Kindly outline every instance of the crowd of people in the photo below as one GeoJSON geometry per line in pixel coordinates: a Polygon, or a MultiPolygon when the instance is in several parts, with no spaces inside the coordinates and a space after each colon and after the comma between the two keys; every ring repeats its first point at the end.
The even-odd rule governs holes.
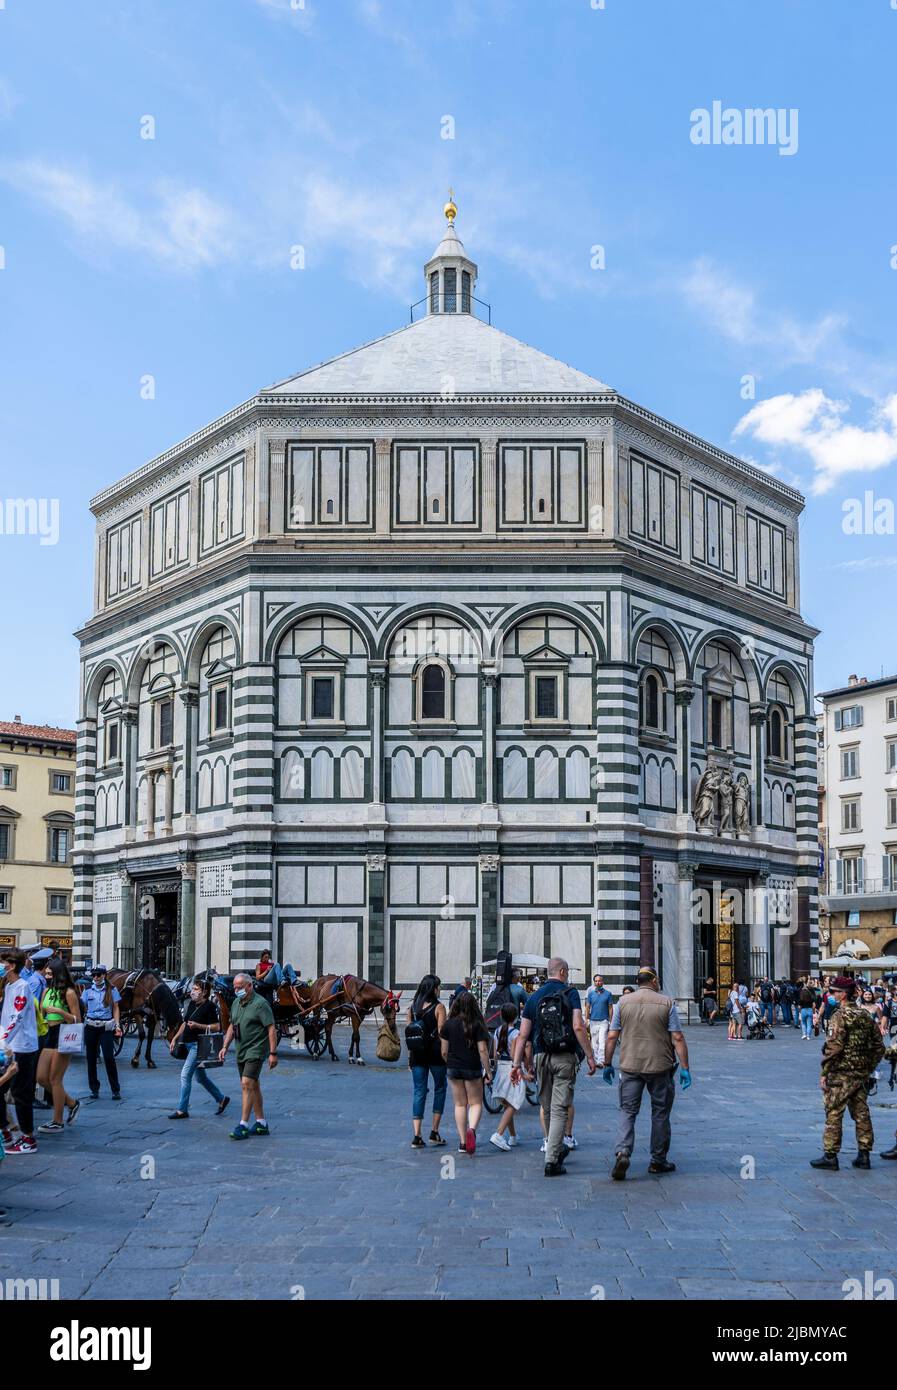
{"type": "MultiPolygon", "coordinates": [[[[624,1179],[634,1148],[635,1123],[645,1091],[651,1103],[650,1173],[674,1172],[668,1157],[676,1074],[683,1091],[692,1085],[687,1046],[676,1004],[661,992],[656,971],[644,966],[616,1000],[598,972],[583,999],[571,982],[568,963],[558,956],[549,961],[544,978],[523,980],[515,969],[480,1006],[469,978],[460,982],[444,1005],[440,978],[428,973],[420,982],[405,1016],[405,1040],[412,1083],[412,1148],[445,1147],[441,1126],[450,1090],[459,1153],[475,1154],[487,1085],[501,1112],[489,1144],[506,1153],[520,1143],[515,1120],[534,1086],[539,1102],[545,1177],[561,1176],[577,1143],[573,1133],[575,1085],[582,1065],[612,1086],[619,1048],[618,1124],[612,1178],[624,1179]],[[433,1087],[428,1139],[423,1134],[428,1092],[433,1087]]],[[[112,1100],[122,1100],[114,1048],[122,1032],[121,997],[102,965],[94,966],[81,989],[65,961],[48,948],[27,952],[11,947],[0,953],[3,994],[0,1012],[0,1127],[3,1156],[36,1153],[35,1110],[48,1111],[36,1134],[62,1134],[76,1119],[82,1102],[67,1091],[66,1075],[72,1057],[83,1049],[91,1100],[100,1097],[98,1063],[101,1053],[112,1100]],[[81,1025],[77,1046],[66,1046],[69,1026],[81,1025]]],[[[707,978],[702,989],[701,1018],[709,1026],[725,1016],[731,1042],[775,1024],[799,1029],[803,1040],[825,1034],[821,1082],[826,1113],[825,1150],[815,1167],[836,1168],[845,1108],[857,1125],[858,1167],[868,1167],[873,1138],[866,1097],[869,1077],[897,1026],[897,977],[872,980],[839,976],[734,983],[722,1006],[715,980],[707,978]]],[[[223,1033],[207,975],[192,980],[180,1025],[168,1039],[172,1055],[183,1063],[174,1120],[188,1120],[193,1084],[198,1081],[221,1116],[231,1102],[208,1073],[222,1064],[234,1043],[241,1086],[241,1118],[230,1133],[235,1141],[269,1134],[261,1088],[262,1069],[277,1067],[277,1031],[272,1008],[257,986],[268,980],[289,978],[266,951],[255,971],[237,974],[227,1030],[223,1033]]],[[[897,1159],[897,1145],[881,1156],[897,1159]]]]}
{"type": "MultiPolygon", "coordinates": [[[[720,1008],[718,987],[713,977],[705,979],[702,990],[701,1021],[712,1027],[720,1017],[728,1020],[728,1041],[745,1041],[744,1030],[748,1027],[748,1037],[767,1036],[774,1025],[799,1029],[803,1040],[827,1034],[832,1015],[839,1006],[834,983],[835,975],[825,975],[820,978],[802,976],[797,979],[783,978],[777,982],[765,976],[758,980],[751,990],[744,980],[736,981],[728,992],[725,1004],[720,1008]]],[[[870,1015],[882,1036],[886,1039],[897,1030],[897,977],[879,976],[874,982],[856,974],[857,1005],[870,1015]]]]}

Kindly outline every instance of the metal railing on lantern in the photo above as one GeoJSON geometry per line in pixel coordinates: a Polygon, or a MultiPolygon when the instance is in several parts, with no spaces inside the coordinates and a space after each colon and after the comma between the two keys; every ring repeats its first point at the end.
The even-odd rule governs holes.
{"type": "Polygon", "coordinates": [[[461,313],[469,314],[491,326],[491,304],[472,295],[467,296],[460,292],[447,296],[443,291],[424,297],[410,306],[410,323],[416,322],[415,313],[423,306],[428,306],[423,315],[418,313],[417,318],[424,317],[428,313],[451,316],[461,313]],[[483,312],[477,312],[475,305],[483,312]]]}

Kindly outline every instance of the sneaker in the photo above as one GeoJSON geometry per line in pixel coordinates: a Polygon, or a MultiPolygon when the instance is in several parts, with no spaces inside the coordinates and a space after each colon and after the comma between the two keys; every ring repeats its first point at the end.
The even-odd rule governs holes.
{"type": "Polygon", "coordinates": [[[27,1138],[23,1136],[17,1141],[9,1145],[4,1144],[4,1152],[7,1156],[23,1154],[33,1154],[37,1152],[37,1146],[33,1138],[27,1138]]]}
{"type": "Polygon", "coordinates": [[[507,1140],[509,1147],[513,1148],[518,1146],[519,1140],[518,1136],[515,1135],[511,1136],[507,1136],[507,1140]]]}
{"type": "Polygon", "coordinates": [[[444,1138],[439,1132],[434,1130],[430,1132],[429,1142],[432,1146],[437,1147],[446,1146],[446,1141],[444,1138]]]}
{"type": "Polygon", "coordinates": [[[476,1134],[472,1128],[468,1128],[466,1133],[465,1144],[465,1151],[471,1156],[475,1153],[476,1147],[476,1134]]]}
{"type": "Polygon", "coordinates": [[[547,1138],[543,1138],[540,1148],[540,1152],[544,1154],[547,1152],[547,1138]]]}
{"type": "Polygon", "coordinates": [[[68,1109],[67,1124],[73,1124],[80,1109],[81,1102],[76,1098],[73,1103],[68,1109]]]}
{"type": "Polygon", "coordinates": [[[266,1121],[256,1121],[256,1122],[249,1131],[250,1134],[260,1136],[268,1136],[270,1133],[269,1127],[266,1121]]]}
{"type": "Polygon", "coordinates": [[[218,1104],[216,1115],[221,1115],[226,1109],[230,1102],[230,1097],[225,1095],[218,1104]]]}
{"type": "Polygon", "coordinates": [[[569,1150],[575,1150],[578,1146],[577,1142],[572,1134],[568,1135],[565,1135],[563,1139],[563,1143],[567,1148],[569,1150]]]}
{"type": "Polygon", "coordinates": [[[248,1126],[241,1121],[230,1134],[230,1137],[235,1140],[241,1140],[246,1139],[250,1136],[250,1131],[248,1126]]]}
{"type": "Polygon", "coordinates": [[[652,1174],[662,1174],[674,1172],[676,1169],[676,1164],[664,1159],[652,1159],[649,1165],[648,1171],[652,1174]]]}
{"type": "Polygon", "coordinates": [[[566,1170],[561,1163],[546,1163],[544,1167],[544,1176],[549,1177],[553,1177],[566,1175],[566,1170]]]}
{"type": "Polygon", "coordinates": [[[625,1153],[618,1153],[615,1158],[615,1164],[611,1175],[613,1180],[620,1181],[624,1180],[630,1164],[630,1156],[625,1153]]]}
{"type": "Polygon", "coordinates": [[[507,1139],[501,1134],[495,1132],[490,1137],[490,1143],[502,1151],[511,1151],[511,1146],[507,1139]]]}
{"type": "Polygon", "coordinates": [[[462,1154],[467,1154],[466,1142],[461,1142],[458,1147],[457,1153],[462,1154]]]}
{"type": "Polygon", "coordinates": [[[424,1149],[426,1145],[423,1139],[420,1135],[416,1135],[412,1138],[411,1147],[415,1149],[424,1149]]]}
{"type": "Polygon", "coordinates": [[[64,1132],[65,1127],[62,1123],[52,1122],[48,1122],[38,1126],[38,1132],[43,1133],[59,1133],[64,1132]]]}

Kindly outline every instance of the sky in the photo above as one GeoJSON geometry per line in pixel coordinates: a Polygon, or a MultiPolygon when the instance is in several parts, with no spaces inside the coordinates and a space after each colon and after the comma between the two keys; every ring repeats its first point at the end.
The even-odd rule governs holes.
{"type": "Polygon", "coordinates": [[[25,523],[0,505],[0,581],[4,595],[0,717],[71,726],[77,715],[77,644],[72,634],[91,615],[94,529],[90,497],[272,382],[407,323],[409,305],[423,294],[422,266],[440,237],[448,186],[455,190],[458,232],[481,269],[478,290],[500,328],[610,384],[622,394],[799,488],[808,498],[801,524],[803,616],[822,630],[817,646],[816,690],[897,670],[890,620],[897,581],[894,516],[897,487],[897,183],[894,178],[896,0],[360,0],[0,0],[0,499],[35,499],[25,523]],[[778,114],[769,127],[744,114],[761,108],[778,114]]]}

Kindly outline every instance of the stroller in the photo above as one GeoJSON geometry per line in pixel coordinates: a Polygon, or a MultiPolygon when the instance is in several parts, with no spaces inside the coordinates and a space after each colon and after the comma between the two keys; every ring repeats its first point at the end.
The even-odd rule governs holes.
{"type": "Polygon", "coordinates": [[[775,1034],[771,1026],[759,1009],[752,1009],[749,1004],[747,1014],[747,1040],[753,1040],[774,1039],[775,1034]]]}

